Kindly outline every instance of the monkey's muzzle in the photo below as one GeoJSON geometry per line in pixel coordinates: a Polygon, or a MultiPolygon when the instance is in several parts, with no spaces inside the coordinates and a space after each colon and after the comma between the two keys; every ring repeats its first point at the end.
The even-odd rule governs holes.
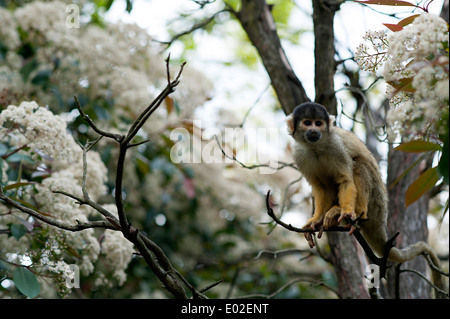
{"type": "Polygon", "coordinates": [[[307,131],[305,136],[308,142],[313,143],[314,143],[320,140],[321,136],[321,133],[319,131],[311,130],[309,131],[307,131]]]}

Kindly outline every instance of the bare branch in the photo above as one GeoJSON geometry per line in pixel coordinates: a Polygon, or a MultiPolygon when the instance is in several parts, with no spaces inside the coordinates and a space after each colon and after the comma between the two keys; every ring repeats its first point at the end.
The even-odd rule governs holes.
{"type": "Polygon", "coordinates": [[[270,165],[264,164],[259,164],[247,165],[237,159],[235,155],[231,156],[227,154],[221,145],[219,140],[218,139],[217,135],[212,136],[215,140],[222,153],[225,157],[230,159],[234,161],[240,165],[244,168],[248,169],[252,169],[265,167],[277,170],[287,167],[291,167],[295,169],[296,169],[294,163],[288,163],[280,161],[279,162],[281,164],[277,167],[271,167],[270,165]]]}
{"type": "Polygon", "coordinates": [[[419,276],[423,279],[433,288],[438,292],[444,295],[448,298],[449,297],[449,293],[447,291],[443,290],[434,284],[424,275],[418,271],[417,271],[413,269],[400,269],[399,267],[395,269],[397,270],[399,274],[404,272],[408,272],[413,273],[419,276]]]}
{"type": "Polygon", "coordinates": [[[74,232],[79,231],[90,228],[98,228],[117,229],[111,223],[105,220],[101,221],[81,222],[77,220],[77,224],[73,225],[69,224],[42,214],[30,208],[26,207],[19,203],[13,200],[4,194],[2,185],[0,188],[0,199],[4,201],[7,204],[21,211],[30,215],[35,218],[48,224],[62,229],[74,232]]]}
{"type": "Polygon", "coordinates": [[[123,140],[123,136],[119,134],[116,134],[104,131],[98,128],[90,118],[83,110],[79,101],[77,97],[75,95],[74,97],[76,104],[81,116],[85,119],[93,130],[99,134],[106,137],[111,138],[119,142],[122,138],[123,140]]]}
{"type": "Polygon", "coordinates": [[[308,282],[316,285],[320,285],[323,286],[331,291],[338,296],[339,296],[338,292],[333,288],[323,282],[306,278],[297,278],[290,281],[271,294],[267,295],[265,294],[253,294],[244,296],[236,297],[236,299],[244,299],[259,298],[270,299],[275,297],[279,294],[284,290],[294,284],[300,282],[308,282]]]}
{"type": "Polygon", "coordinates": [[[174,92],[175,88],[179,83],[181,75],[185,66],[186,62],[182,63],[179,71],[174,81],[170,81],[169,68],[169,56],[166,61],[167,64],[166,69],[167,69],[168,83],[164,90],[153,100],[150,104],[138,117],[133,123],[130,128],[127,135],[124,140],[120,142],[126,145],[131,141],[145,123],[150,116],[161,104],[167,96],[174,92]]]}
{"type": "Polygon", "coordinates": [[[158,42],[165,45],[170,46],[177,40],[182,37],[191,33],[197,30],[201,29],[205,27],[210,23],[220,14],[224,12],[230,12],[230,10],[228,9],[224,9],[215,13],[210,17],[206,19],[195,24],[188,29],[174,36],[168,41],[156,41],[158,42]]]}

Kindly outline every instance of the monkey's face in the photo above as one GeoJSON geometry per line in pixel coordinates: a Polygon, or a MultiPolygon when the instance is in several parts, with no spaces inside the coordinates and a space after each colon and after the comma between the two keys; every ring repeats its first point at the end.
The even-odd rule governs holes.
{"type": "Polygon", "coordinates": [[[322,131],[323,133],[326,129],[326,123],[324,120],[318,119],[301,119],[299,123],[299,128],[298,126],[299,131],[304,134],[302,134],[305,141],[309,143],[314,144],[320,141],[322,137],[322,131]]]}
{"type": "Polygon", "coordinates": [[[295,108],[292,114],[291,113],[287,118],[288,133],[298,142],[312,145],[317,144],[327,136],[329,132],[329,127],[333,118],[328,114],[324,106],[316,103],[307,102],[300,105],[295,108]]]}

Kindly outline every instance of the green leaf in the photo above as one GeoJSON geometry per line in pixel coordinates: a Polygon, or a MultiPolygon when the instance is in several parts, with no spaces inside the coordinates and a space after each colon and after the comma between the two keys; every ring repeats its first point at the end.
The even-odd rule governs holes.
{"type": "Polygon", "coordinates": [[[133,1],[131,0],[126,0],[126,10],[129,14],[132,10],[133,6],[133,1]]]}
{"type": "Polygon", "coordinates": [[[52,71],[50,70],[42,70],[38,72],[31,81],[32,84],[37,85],[42,85],[44,86],[48,84],[51,76],[52,75],[52,71]]]}
{"type": "Polygon", "coordinates": [[[419,15],[420,17],[420,14],[415,14],[417,15],[408,16],[410,17],[405,18],[398,22],[398,25],[404,27],[409,24],[413,22],[419,15]]]}
{"type": "Polygon", "coordinates": [[[433,188],[435,184],[439,181],[440,178],[437,171],[437,167],[434,167],[427,170],[420,175],[408,188],[405,195],[405,206],[407,207],[416,201],[425,193],[433,188]]]}
{"type": "Polygon", "coordinates": [[[40,290],[40,285],[35,276],[29,269],[22,267],[17,267],[14,273],[13,280],[17,288],[21,293],[30,298],[34,298],[39,294],[40,290]]]}
{"type": "Polygon", "coordinates": [[[412,86],[413,78],[413,77],[409,78],[404,78],[397,81],[387,81],[387,83],[394,87],[397,91],[401,91],[411,93],[413,93],[417,90],[412,86]]]}
{"type": "Polygon", "coordinates": [[[410,3],[406,1],[394,0],[367,0],[363,1],[354,1],[356,2],[364,4],[382,5],[393,6],[409,6],[418,7],[417,5],[410,3]]]}
{"type": "Polygon", "coordinates": [[[24,186],[33,185],[37,183],[35,182],[19,182],[11,184],[10,184],[4,187],[4,190],[16,189],[21,187],[24,186]]]}
{"type": "Polygon", "coordinates": [[[39,63],[38,62],[36,58],[34,58],[25,63],[25,64],[20,71],[21,76],[24,81],[27,81],[28,78],[31,73],[37,68],[39,63]]]}
{"type": "Polygon", "coordinates": [[[438,144],[432,142],[417,140],[413,141],[412,141],[404,143],[393,149],[397,150],[410,153],[418,153],[432,151],[438,151],[442,149],[442,147],[438,144]]]}
{"type": "Polygon", "coordinates": [[[15,239],[18,240],[27,233],[27,228],[22,224],[12,224],[10,228],[11,230],[11,232],[15,239]]]}

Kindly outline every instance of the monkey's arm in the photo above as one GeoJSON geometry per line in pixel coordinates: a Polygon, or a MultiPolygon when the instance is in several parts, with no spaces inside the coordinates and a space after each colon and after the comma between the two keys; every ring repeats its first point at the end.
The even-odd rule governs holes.
{"type": "MultiPolygon", "coordinates": [[[[310,181],[312,188],[312,194],[314,198],[314,212],[313,217],[309,219],[303,228],[309,228],[315,230],[320,229],[318,237],[320,238],[322,234],[323,227],[323,223],[326,212],[333,206],[333,202],[334,198],[331,194],[327,193],[327,189],[325,188],[316,181],[310,181]]],[[[305,238],[308,242],[310,247],[313,248],[315,244],[311,233],[304,233],[305,238]]]]}
{"type": "Polygon", "coordinates": [[[307,221],[306,228],[310,228],[315,230],[317,226],[320,226],[323,220],[325,214],[330,204],[328,199],[324,188],[316,182],[311,182],[312,190],[312,195],[314,198],[314,213],[312,217],[307,221]]]}

